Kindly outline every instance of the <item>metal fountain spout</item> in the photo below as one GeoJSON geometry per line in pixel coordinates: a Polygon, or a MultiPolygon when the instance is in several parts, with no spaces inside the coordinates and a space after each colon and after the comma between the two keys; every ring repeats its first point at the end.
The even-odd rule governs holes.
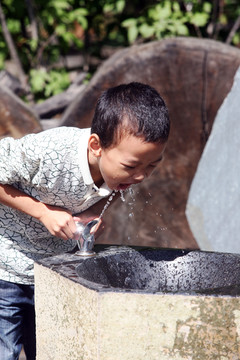
{"type": "Polygon", "coordinates": [[[79,249],[75,254],[79,256],[88,257],[92,256],[96,254],[92,249],[95,241],[94,233],[91,233],[92,228],[98,223],[99,219],[95,219],[91,221],[85,226],[85,227],[78,232],[79,236],[79,239],[77,239],[77,242],[79,249]]]}

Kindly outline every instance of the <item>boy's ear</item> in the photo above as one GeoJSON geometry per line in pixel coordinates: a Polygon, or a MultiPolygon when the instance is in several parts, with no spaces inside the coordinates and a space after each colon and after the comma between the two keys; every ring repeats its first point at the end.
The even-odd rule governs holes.
{"type": "Polygon", "coordinates": [[[96,157],[100,157],[101,155],[102,148],[101,148],[99,136],[97,134],[93,133],[92,135],[91,133],[88,143],[88,147],[89,151],[92,155],[96,157]]]}

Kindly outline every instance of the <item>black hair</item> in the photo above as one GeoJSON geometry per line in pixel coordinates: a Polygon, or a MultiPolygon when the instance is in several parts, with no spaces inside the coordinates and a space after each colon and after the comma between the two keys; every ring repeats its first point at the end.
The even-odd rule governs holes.
{"type": "Polygon", "coordinates": [[[170,127],[170,123],[168,114],[168,110],[163,99],[155,89],[148,85],[136,82],[132,82],[128,84],[124,84],[110,88],[102,93],[97,102],[91,128],[91,133],[95,133],[99,136],[102,148],[106,148],[117,143],[123,134],[130,134],[137,137],[141,137],[147,142],[156,142],[165,143],[168,138],[170,127]]]}

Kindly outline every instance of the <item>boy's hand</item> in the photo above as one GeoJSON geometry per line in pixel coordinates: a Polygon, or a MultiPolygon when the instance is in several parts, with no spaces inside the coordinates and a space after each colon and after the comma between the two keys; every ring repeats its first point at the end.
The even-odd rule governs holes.
{"type": "MultiPolygon", "coordinates": [[[[80,214],[73,217],[70,211],[67,210],[60,207],[48,205],[45,204],[45,211],[40,215],[39,219],[52,235],[60,238],[64,240],[74,239],[74,236],[77,230],[76,226],[76,222],[80,222],[86,225],[90,221],[96,219],[96,216],[92,214],[93,213],[88,210],[80,214]]],[[[103,229],[102,220],[100,220],[92,230],[97,238],[100,235],[103,229]]]]}
{"type": "Polygon", "coordinates": [[[51,234],[64,240],[72,239],[74,236],[75,231],[76,233],[76,225],[74,220],[70,211],[67,210],[60,207],[48,205],[45,204],[45,208],[46,210],[40,215],[39,219],[48,230],[51,234]]]}

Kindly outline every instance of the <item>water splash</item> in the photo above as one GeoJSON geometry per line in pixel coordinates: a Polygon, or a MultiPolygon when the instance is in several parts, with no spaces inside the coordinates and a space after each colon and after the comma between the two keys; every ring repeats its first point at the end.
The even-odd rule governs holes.
{"type": "MultiPolygon", "coordinates": [[[[114,190],[107,201],[107,202],[104,206],[102,211],[99,217],[99,221],[102,218],[105,212],[109,206],[114,197],[118,191],[115,190],[114,190]]],[[[120,197],[123,203],[124,202],[126,201],[124,195],[124,191],[122,190],[119,191],[120,193],[120,197]]],[[[135,201],[134,196],[133,190],[130,188],[128,189],[131,197],[133,201],[135,201]]],[[[132,213],[128,215],[131,217],[135,215],[132,213]]],[[[131,203],[130,205],[132,205],[131,203]]]]}
{"type": "Polygon", "coordinates": [[[129,191],[129,193],[131,197],[132,201],[135,201],[134,192],[132,188],[130,186],[129,191]]]}
{"type": "Polygon", "coordinates": [[[125,202],[124,191],[122,190],[120,190],[120,197],[123,202],[125,202]]]}
{"type": "Polygon", "coordinates": [[[130,197],[130,201],[128,203],[129,207],[130,207],[129,217],[131,220],[134,216],[134,204],[136,200],[135,199],[134,192],[132,188],[131,187],[128,189],[130,197]]]}

